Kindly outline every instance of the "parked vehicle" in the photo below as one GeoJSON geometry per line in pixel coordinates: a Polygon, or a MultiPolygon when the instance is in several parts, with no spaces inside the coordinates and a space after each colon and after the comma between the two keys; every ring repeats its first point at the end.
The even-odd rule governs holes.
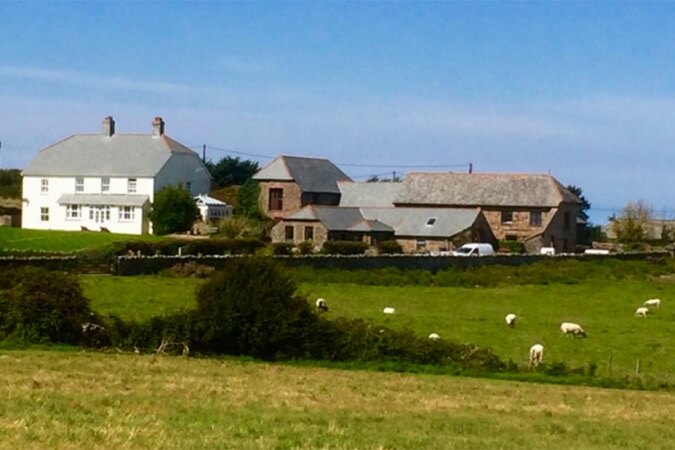
{"type": "Polygon", "coordinates": [[[491,244],[487,243],[469,243],[463,245],[457,249],[452,252],[452,256],[490,256],[495,254],[494,250],[491,244]]]}

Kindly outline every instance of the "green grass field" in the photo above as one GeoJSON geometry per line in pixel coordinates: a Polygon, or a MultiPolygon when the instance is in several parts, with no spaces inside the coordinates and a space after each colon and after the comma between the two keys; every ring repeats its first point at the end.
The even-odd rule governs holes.
{"type": "Polygon", "coordinates": [[[70,231],[35,230],[7,227],[0,227],[0,249],[8,250],[62,252],[71,252],[83,250],[91,250],[101,248],[116,242],[140,240],[158,241],[164,238],[152,235],[126,235],[109,233],[70,231]]]}
{"type": "Polygon", "coordinates": [[[347,449],[637,449],[654,450],[675,448],[675,430],[671,424],[675,411],[675,394],[666,392],[625,391],[449,377],[301,367],[246,361],[78,352],[34,351],[0,351],[0,439],[4,448],[102,448],[347,449]]]}
{"type": "MultiPolygon", "coordinates": [[[[447,339],[492,347],[504,360],[511,359],[520,365],[527,365],[529,346],[538,342],[545,346],[544,360],[548,362],[564,362],[574,368],[597,363],[598,375],[620,377],[634,373],[639,359],[640,373],[673,383],[675,360],[672,353],[675,340],[675,284],[664,281],[595,281],[575,285],[532,285],[495,288],[381,287],[344,284],[302,284],[299,290],[310,299],[326,298],[330,308],[329,317],[359,317],[393,328],[410,328],[423,337],[434,331],[447,339]],[[634,318],[634,310],[648,297],[662,297],[662,307],[647,319],[634,318]],[[558,327],[563,320],[581,323],[589,333],[587,340],[562,335],[558,327]],[[519,316],[518,326],[512,330],[505,325],[504,316],[511,311],[519,316]],[[381,313],[384,306],[396,307],[397,314],[388,317],[381,313]]],[[[194,293],[201,281],[197,280],[146,276],[142,277],[99,277],[87,276],[81,278],[85,293],[92,301],[93,308],[104,314],[112,313],[126,319],[140,319],[194,307],[194,293]]]]}

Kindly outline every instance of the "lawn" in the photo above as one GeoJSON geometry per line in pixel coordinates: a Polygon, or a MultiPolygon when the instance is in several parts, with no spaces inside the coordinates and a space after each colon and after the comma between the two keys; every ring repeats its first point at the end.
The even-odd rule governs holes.
{"type": "Polygon", "coordinates": [[[82,250],[90,250],[104,247],[115,242],[142,240],[158,241],[164,238],[152,235],[129,235],[95,232],[43,230],[32,230],[9,227],[0,227],[0,250],[38,251],[53,252],[72,252],[82,250]]]}
{"type": "Polygon", "coordinates": [[[675,429],[671,426],[675,410],[675,394],[666,392],[622,391],[440,376],[297,367],[228,359],[210,359],[34,350],[30,351],[0,351],[0,438],[5,448],[96,448],[361,449],[517,449],[548,448],[603,449],[670,449],[675,447],[675,429]]]}
{"type": "MultiPolygon", "coordinates": [[[[675,370],[675,359],[672,354],[675,337],[675,284],[655,281],[623,281],[605,282],[601,280],[572,285],[559,284],[515,286],[496,288],[382,287],[345,284],[302,284],[299,290],[312,301],[319,296],[327,299],[329,307],[328,317],[361,317],[392,328],[408,328],[425,337],[434,331],[446,339],[492,347],[505,360],[511,359],[521,365],[527,365],[529,346],[538,342],[545,346],[544,362],[563,362],[574,367],[587,366],[591,362],[598,366],[598,375],[619,377],[635,373],[638,362],[642,374],[672,381],[675,370]],[[657,296],[663,299],[662,307],[646,319],[633,317],[634,310],[647,298],[657,296]],[[586,340],[560,334],[559,326],[562,321],[579,322],[590,334],[586,340]],[[510,311],[519,316],[518,326],[514,329],[506,327],[504,317],[510,311]],[[396,314],[388,317],[381,313],[384,306],[396,307],[396,314]]],[[[195,306],[194,293],[201,280],[146,276],[140,277],[106,277],[86,276],[81,278],[85,293],[92,301],[94,309],[105,314],[113,313],[127,319],[143,319],[155,314],[164,314],[195,306]]]]}

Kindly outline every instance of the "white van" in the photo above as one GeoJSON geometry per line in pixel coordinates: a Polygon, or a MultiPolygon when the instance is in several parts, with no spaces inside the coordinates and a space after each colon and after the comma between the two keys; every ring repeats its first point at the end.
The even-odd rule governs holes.
{"type": "Polygon", "coordinates": [[[494,250],[491,244],[487,243],[469,243],[463,245],[457,249],[452,252],[452,256],[490,256],[495,254],[494,250]]]}

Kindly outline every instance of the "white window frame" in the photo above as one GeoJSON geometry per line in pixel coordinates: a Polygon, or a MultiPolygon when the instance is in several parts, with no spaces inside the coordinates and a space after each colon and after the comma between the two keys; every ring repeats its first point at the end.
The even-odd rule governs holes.
{"type": "Polygon", "coordinates": [[[102,177],[101,180],[101,191],[102,193],[106,193],[110,192],[110,177],[102,177]]]}
{"type": "Polygon", "coordinates": [[[127,192],[131,194],[132,193],[136,193],[137,191],[137,182],[138,182],[137,178],[128,178],[127,183],[127,192]]]}
{"type": "Polygon", "coordinates": [[[41,222],[48,222],[49,220],[49,207],[41,207],[40,210],[40,218],[41,222]]]}
{"type": "Polygon", "coordinates": [[[41,181],[41,195],[47,195],[49,192],[49,179],[45,178],[42,178],[41,181]]]}
{"type": "Polygon", "coordinates": [[[129,222],[134,221],[135,217],[135,207],[131,206],[120,206],[119,209],[119,213],[118,220],[121,222],[129,222]]]}
{"type": "Polygon", "coordinates": [[[84,191],[84,186],[85,182],[84,177],[76,177],[75,180],[75,192],[78,193],[83,193],[84,191]]]}
{"type": "Polygon", "coordinates": [[[77,205],[70,204],[66,205],[66,220],[80,220],[82,216],[82,206],[78,204],[78,205],[77,205]]]}

